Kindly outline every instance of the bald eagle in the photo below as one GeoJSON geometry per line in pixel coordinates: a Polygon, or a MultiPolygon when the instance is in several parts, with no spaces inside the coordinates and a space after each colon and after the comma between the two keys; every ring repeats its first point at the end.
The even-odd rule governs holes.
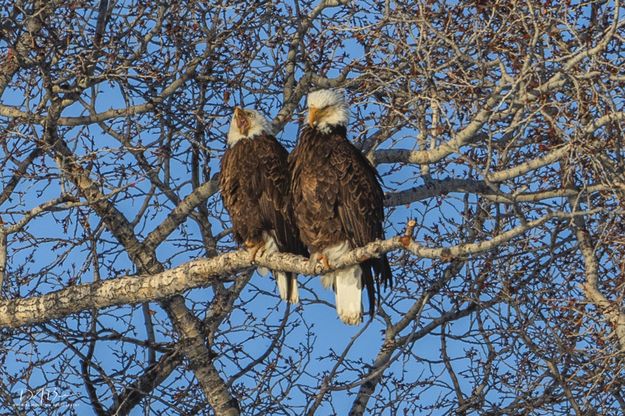
{"type": "MultiPolygon", "coordinates": [[[[227,136],[228,147],[221,161],[220,187],[224,205],[230,215],[233,227],[234,239],[252,251],[254,260],[260,251],[266,254],[274,252],[288,252],[301,255],[307,255],[306,249],[299,237],[295,223],[289,193],[290,180],[287,161],[288,153],[274,136],[270,122],[257,111],[236,107],[227,136]]],[[[295,273],[274,272],[281,298],[291,303],[298,303],[299,297],[295,273]]],[[[266,275],[269,270],[259,267],[259,273],[266,275]]]]}
{"type": "MultiPolygon", "coordinates": [[[[302,127],[297,145],[289,157],[289,169],[291,173],[291,194],[296,222],[302,241],[308,246],[312,258],[323,261],[326,267],[351,249],[363,246],[375,240],[384,238],[383,227],[384,216],[383,205],[383,194],[377,172],[368,160],[346,139],[346,129],[349,113],[342,94],[333,90],[321,90],[309,94],[307,101],[308,109],[308,125],[302,127]]],[[[387,258],[383,255],[354,266],[346,267],[322,276],[322,284],[327,288],[332,287],[335,293],[337,313],[344,323],[355,325],[362,321],[361,295],[363,283],[367,290],[370,307],[369,311],[372,316],[376,299],[376,291],[380,282],[391,284],[392,274],[387,258]]]]}

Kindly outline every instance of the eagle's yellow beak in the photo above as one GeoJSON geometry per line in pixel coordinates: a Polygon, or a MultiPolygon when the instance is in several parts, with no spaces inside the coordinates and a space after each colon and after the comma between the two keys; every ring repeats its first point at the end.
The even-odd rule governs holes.
{"type": "Polygon", "coordinates": [[[250,125],[249,120],[248,120],[244,110],[241,108],[237,106],[234,110],[234,118],[238,128],[241,133],[245,136],[247,135],[250,125]]]}
{"type": "Polygon", "coordinates": [[[314,127],[316,125],[319,112],[319,109],[315,107],[309,107],[309,123],[310,127],[314,127]]]}
{"type": "Polygon", "coordinates": [[[243,111],[240,107],[236,106],[234,109],[234,117],[237,118],[238,118],[243,115],[243,111]]]}

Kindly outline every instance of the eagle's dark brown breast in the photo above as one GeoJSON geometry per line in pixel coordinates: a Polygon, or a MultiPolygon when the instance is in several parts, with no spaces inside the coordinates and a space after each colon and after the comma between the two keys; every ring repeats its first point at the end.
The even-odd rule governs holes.
{"type": "Polygon", "coordinates": [[[290,164],[293,182],[291,187],[295,216],[302,240],[313,252],[319,252],[324,248],[345,241],[348,237],[338,214],[340,176],[340,172],[330,163],[336,143],[335,133],[322,134],[314,130],[304,128],[296,148],[290,157],[290,164]]]}

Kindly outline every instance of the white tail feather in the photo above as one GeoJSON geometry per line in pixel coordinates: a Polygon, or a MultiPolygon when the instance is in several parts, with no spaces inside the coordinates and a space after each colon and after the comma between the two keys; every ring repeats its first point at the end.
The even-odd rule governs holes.
{"type": "MultiPolygon", "coordinates": [[[[362,287],[362,270],[360,266],[356,265],[340,269],[334,272],[324,274],[321,278],[323,286],[327,288],[332,287],[335,292],[337,313],[343,322],[350,325],[356,325],[362,322],[362,305],[361,301],[362,287]]],[[[343,242],[326,248],[323,253],[331,264],[352,249],[348,241],[343,242]]]]}
{"type": "Polygon", "coordinates": [[[299,298],[297,281],[295,277],[291,278],[291,287],[290,293],[287,293],[289,288],[289,278],[286,273],[282,272],[274,272],[281,299],[289,302],[290,303],[295,304],[299,302],[299,298]]]}
{"type": "MultiPolygon", "coordinates": [[[[278,288],[281,299],[294,304],[299,302],[299,298],[297,281],[295,276],[291,278],[291,288],[290,293],[287,293],[288,289],[288,278],[286,273],[277,271],[272,271],[277,283],[278,288]]],[[[277,244],[274,237],[263,231],[263,239],[265,242],[264,246],[261,250],[263,255],[272,253],[279,252],[277,244]]],[[[258,267],[257,272],[263,276],[267,276],[269,272],[269,269],[262,267],[258,267]]]]}
{"type": "Polygon", "coordinates": [[[327,273],[321,276],[321,281],[324,288],[334,290],[336,274],[335,272],[330,272],[332,273],[327,273]]]}
{"type": "Polygon", "coordinates": [[[338,315],[343,322],[350,325],[356,325],[362,322],[362,305],[361,301],[362,285],[362,270],[360,266],[356,265],[341,269],[336,272],[335,284],[336,300],[336,306],[338,315]]]}

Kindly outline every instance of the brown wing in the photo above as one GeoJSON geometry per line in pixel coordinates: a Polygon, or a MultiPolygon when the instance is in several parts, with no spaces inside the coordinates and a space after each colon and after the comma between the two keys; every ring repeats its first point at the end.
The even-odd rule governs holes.
{"type": "MultiPolygon", "coordinates": [[[[384,239],[383,223],[384,219],[384,209],[383,205],[384,197],[377,172],[368,160],[345,137],[342,131],[338,131],[331,137],[335,150],[331,156],[330,162],[338,174],[338,187],[339,191],[338,212],[344,230],[347,234],[353,246],[361,247],[377,239],[384,239]]],[[[376,278],[376,283],[382,282],[386,285],[392,284],[392,275],[386,254],[378,258],[371,259],[363,264],[363,273],[365,277],[365,284],[372,285],[371,268],[376,278]]]]}
{"type": "Polygon", "coordinates": [[[344,139],[335,138],[335,150],[331,156],[330,162],[338,174],[339,203],[338,211],[345,230],[354,246],[362,246],[374,240],[383,238],[383,223],[384,219],[383,202],[383,193],[378,181],[377,172],[365,157],[350,143],[344,139]]]}
{"type": "Polygon", "coordinates": [[[258,158],[259,170],[263,173],[258,176],[259,186],[261,190],[258,202],[262,219],[267,228],[273,231],[280,251],[288,252],[306,256],[308,252],[299,237],[298,231],[295,223],[290,195],[290,178],[287,159],[288,154],[284,147],[271,135],[262,135],[253,139],[255,143],[255,152],[254,157],[258,158]]]}

